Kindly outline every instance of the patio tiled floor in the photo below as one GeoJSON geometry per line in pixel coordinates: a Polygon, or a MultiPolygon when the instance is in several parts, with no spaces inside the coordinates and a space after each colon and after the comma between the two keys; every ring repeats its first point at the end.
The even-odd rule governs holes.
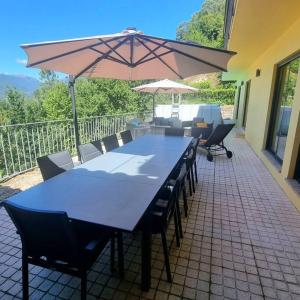
{"type": "MultiPolygon", "coordinates": [[[[109,250],[102,255],[89,274],[89,299],[136,299],[140,298],[153,299],[300,299],[300,215],[293,206],[268,172],[243,139],[232,138],[229,142],[234,153],[232,160],[222,156],[215,159],[214,163],[209,163],[202,154],[198,156],[199,183],[195,194],[190,200],[190,210],[189,217],[183,220],[185,234],[179,249],[173,242],[170,250],[173,279],[172,285],[167,282],[164,270],[159,238],[154,239],[152,270],[152,287],[148,293],[141,292],[139,284],[140,280],[140,235],[125,237],[125,262],[126,274],[123,280],[111,275],[109,269],[109,250]]],[[[0,209],[0,300],[21,297],[20,243],[13,226],[4,210],[0,209]]],[[[32,267],[30,273],[31,299],[50,299],[54,298],[75,299],[79,297],[79,280],[62,274],[37,267],[32,267]]]]}

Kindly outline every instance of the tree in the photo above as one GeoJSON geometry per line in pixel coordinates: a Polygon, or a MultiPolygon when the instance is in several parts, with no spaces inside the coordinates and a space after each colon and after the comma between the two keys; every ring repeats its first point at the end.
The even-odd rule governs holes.
{"type": "Polygon", "coordinates": [[[3,109],[4,107],[5,119],[6,123],[11,124],[17,124],[26,122],[25,101],[25,96],[14,88],[9,88],[6,90],[5,97],[5,103],[3,109]]]}
{"type": "Polygon", "coordinates": [[[68,119],[72,118],[72,106],[67,84],[60,81],[46,88],[42,88],[42,89],[38,95],[38,98],[41,102],[44,109],[46,113],[46,118],[50,120],[56,120],[60,119],[61,120],[68,119]]]}
{"type": "Polygon", "coordinates": [[[54,71],[48,70],[40,70],[39,74],[40,80],[43,83],[41,84],[51,85],[57,82],[58,81],[58,77],[54,71]]]}
{"type": "Polygon", "coordinates": [[[223,33],[225,4],[225,0],[205,0],[199,12],[195,13],[190,21],[180,24],[177,29],[177,39],[179,40],[192,41],[197,42],[206,46],[221,48],[223,45],[223,33]]]}
{"type": "Polygon", "coordinates": [[[38,99],[34,98],[34,99],[27,100],[25,103],[26,118],[26,122],[30,123],[31,122],[35,122],[42,121],[46,119],[46,112],[44,108],[43,103],[38,99]]]}

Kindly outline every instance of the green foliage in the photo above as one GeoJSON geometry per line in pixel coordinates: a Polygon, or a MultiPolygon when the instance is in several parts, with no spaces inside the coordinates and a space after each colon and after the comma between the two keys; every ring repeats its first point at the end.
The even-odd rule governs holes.
{"type": "Polygon", "coordinates": [[[207,89],[211,88],[211,84],[207,79],[206,81],[196,82],[192,83],[191,85],[196,88],[201,89],[207,89]]]}
{"type": "Polygon", "coordinates": [[[212,103],[223,105],[234,105],[235,89],[233,88],[226,89],[219,87],[215,88],[203,89],[199,89],[199,92],[194,94],[189,95],[185,95],[185,103],[205,103],[214,104],[212,103]]]}
{"type": "MultiPolygon", "coordinates": [[[[26,120],[27,123],[36,122],[38,122],[47,119],[46,111],[45,110],[42,102],[38,99],[30,99],[25,102],[26,120]]],[[[1,125],[1,120],[0,123],[1,125]]]]}
{"type": "Polygon", "coordinates": [[[46,118],[50,120],[56,120],[60,119],[62,120],[72,118],[72,103],[67,84],[63,82],[58,82],[52,85],[43,86],[38,94],[38,100],[41,101],[43,108],[46,113],[46,118]]]}
{"type": "Polygon", "coordinates": [[[5,94],[4,103],[2,107],[3,111],[3,117],[7,124],[17,124],[26,122],[25,100],[25,95],[12,88],[8,88],[5,94]]]}
{"type": "Polygon", "coordinates": [[[54,72],[50,70],[41,70],[39,74],[41,83],[45,85],[51,85],[58,81],[58,77],[55,72],[54,72]]]}
{"type": "Polygon", "coordinates": [[[203,5],[199,12],[195,13],[192,17],[190,21],[182,23],[178,26],[176,35],[178,40],[188,41],[192,41],[197,42],[206,46],[221,48],[223,45],[224,40],[223,37],[224,17],[225,5],[225,0],[205,0],[203,5]]]}

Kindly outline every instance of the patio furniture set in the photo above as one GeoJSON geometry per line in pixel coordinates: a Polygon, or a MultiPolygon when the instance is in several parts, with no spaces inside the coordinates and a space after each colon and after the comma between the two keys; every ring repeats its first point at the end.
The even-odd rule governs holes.
{"type": "MultiPolygon", "coordinates": [[[[142,290],[149,290],[151,279],[151,234],[160,234],[164,255],[167,280],[171,283],[171,274],[166,234],[170,221],[174,220],[174,233],[176,240],[176,245],[180,247],[180,239],[184,237],[181,222],[180,198],[182,193],[184,214],[188,217],[188,200],[186,186],[187,181],[190,195],[195,192],[195,185],[198,181],[196,159],[198,144],[204,142],[198,137],[185,137],[183,128],[165,128],[165,135],[145,135],[133,141],[130,130],[119,133],[124,144],[120,147],[116,134],[80,146],[81,164],[75,167],[70,154],[67,150],[37,158],[44,182],[12,197],[5,201],[4,206],[15,225],[22,242],[23,299],[29,299],[28,272],[28,264],[49,268],[81,278],[81,298],[86,299],[87,279],[87,272],[109,242],[111,250],[111,271],[114,271],[115,253],[115,244],[117,240],[118,271],[121,278],[124,274],[124,263],[122,233],[142,231],[142,290]]],[[[217,130],[216,135],[212,134],[208,142],[220,137],[220,130],[217,130]]]]}

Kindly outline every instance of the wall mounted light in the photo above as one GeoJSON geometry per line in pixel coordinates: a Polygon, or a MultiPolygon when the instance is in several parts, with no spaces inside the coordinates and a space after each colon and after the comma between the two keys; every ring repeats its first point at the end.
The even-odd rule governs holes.
{"type": "Polygon", "coordinates": [[[259,77],[261,74],[261,70],[260,69],[256,69],[256,77],[259,77]]]}

